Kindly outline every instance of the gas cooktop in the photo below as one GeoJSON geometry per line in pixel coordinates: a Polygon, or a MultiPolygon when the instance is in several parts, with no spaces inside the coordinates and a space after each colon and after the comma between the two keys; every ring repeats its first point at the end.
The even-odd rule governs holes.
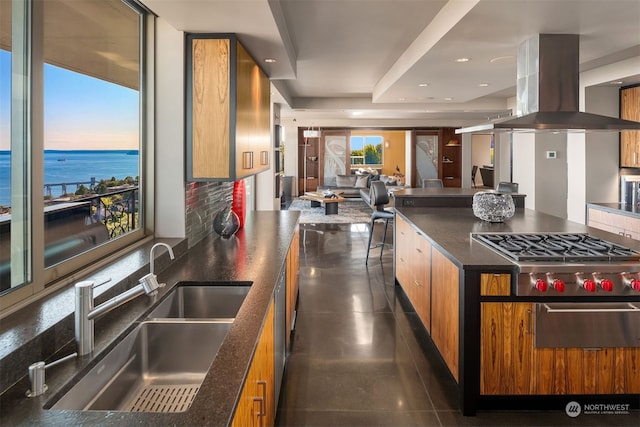
{"type": "Polygon", "coordinates": [[[472,233],[472,238],[517,264],[519,268],[516,291],[517,295],[583,296],[590,295],[620,297],[632,296],[636,300],[640,292],[640,252],[630,248],[586,234],[558,233],[472,233]]]}
{"type": "Polygon", "coordinates": [[[518,262],[538,261],[557,262],[624,261],[640,261],[640,252],[634,250],[627,247],[594,237],[588,234],[553,233],[475,233],[472,237],[504,255],[508,258],[518,262]]]}

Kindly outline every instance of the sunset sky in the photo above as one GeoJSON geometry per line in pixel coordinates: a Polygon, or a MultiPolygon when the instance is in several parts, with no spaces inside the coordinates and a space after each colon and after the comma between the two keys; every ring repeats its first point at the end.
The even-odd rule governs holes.
{"type": "MultiPolygon", "coordinates": [[[[95,149],[138,149],[138,126],[139,122],[138,103],[139,92],[94,78],[45,64],[45,149],[69,150],[80,149],[88,150],[95,149]]],[[[11,57],[9,52],[0,50],[0,150],[10,150],[11,57]]]]}

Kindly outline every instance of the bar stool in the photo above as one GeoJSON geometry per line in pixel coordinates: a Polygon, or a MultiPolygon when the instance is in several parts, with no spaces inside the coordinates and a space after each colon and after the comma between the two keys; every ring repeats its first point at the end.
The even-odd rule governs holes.
{"type": "Polygon", "coordinates": [[[374,210],[372,214],[371,219],[367,251],[365,264],[368,265],[368,261],[370,249],[379,247],[381,248],[380,259],[381,261],[386,238],[387,229],[389,221],[394,219],[394,212],[393,208],[384,208],[385,204],[389,203],[389,196],[385,184],[380,181],[372,181],[370,189],[370,201],[371,205],[374,210]],[[376,244],[372,248],[371,244],[375,223],[375,222],[380,219],[384,220],[384,227],[383,236],[381,242],[376,244]]]}

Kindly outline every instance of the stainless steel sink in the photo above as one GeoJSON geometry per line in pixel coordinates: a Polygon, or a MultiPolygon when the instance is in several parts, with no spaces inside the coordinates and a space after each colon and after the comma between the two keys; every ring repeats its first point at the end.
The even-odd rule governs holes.
{"type": "Polygon", "coordinates": [[[87,410],[103,410],[149,412],[182,412],[188,409],[195,396],[233,321],[164,321],[144,321],[120,342],[113,349],[58,401],[50,409],[87,410]]]}
{"type": "Polygon", "coordinates": [[[179,282],[171,292],[149,315],[148,319],[167,318],[204,319],[234,318],[239,310],[253,282],[179,282]]]}

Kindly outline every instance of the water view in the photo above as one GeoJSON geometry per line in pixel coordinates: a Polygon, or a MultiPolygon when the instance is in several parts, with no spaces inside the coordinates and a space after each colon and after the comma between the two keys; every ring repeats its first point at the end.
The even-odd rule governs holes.
{"type": "MultiPolygon", "coordinates": [[[[119,180],[129,177],[135,178],[139,176],[139,150],[44,150],[44,181],[43,196],[60,197],[63,193],[63,188],[60,184],[83,183],[88,189],[93,177],[96,184],[101,180],[109,180],[113,177],[119,180]]],[[[10,151],[0,151],[0,206],[10,206],[10,151]]],[[[76,191],[78,184],[66,185],[66,192],[71,193],[76,191]]]]}

